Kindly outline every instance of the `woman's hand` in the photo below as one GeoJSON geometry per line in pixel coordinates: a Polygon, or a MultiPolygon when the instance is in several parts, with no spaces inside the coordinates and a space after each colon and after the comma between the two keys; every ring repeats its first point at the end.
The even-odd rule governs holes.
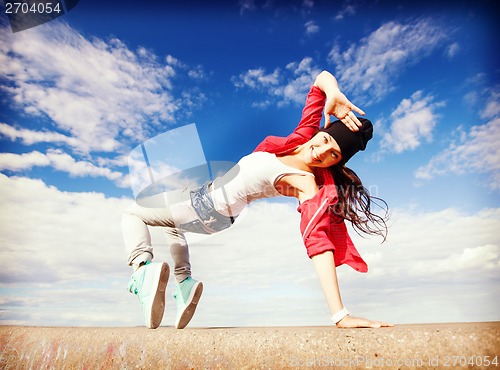
{"type": "Polygon", "coordinates": [[[335,325],[339,328],[372,328],[389,327],[393,327],[394,325],[390,323],[375,321],[370,320],[365,318],[359,318],[347,315],[340,321],[335,325]]]}
{"type": "Polygon", "coordinates": [[[354,113],[354,111],[362,115],[366,114],[359,108],[350,102],[346,97],[339,89],[337,81],[333,75],[327,71],[323,71],[317,76],[314,84],[326,94],[326,101],[324,110],[325,120],[325,128],[330,125],[330,116],[333,115],[343,122],[347,127],[353,131],[358,131],[362,125],[354,113]]]}
{"type": "Polygon", "coordinates": [[[350,102],[347,98],[341,91],[337,89],[336,91],[330,94],[327,94],[327,97],[324,110],[325,118],[325,129],[330,125],[330,116],[333,115],[346,125],[350,130],[354,131],[358,131],[362,125],[354,113],[355,111],[362,115],[366,114],[359,108],[350,102]]]}

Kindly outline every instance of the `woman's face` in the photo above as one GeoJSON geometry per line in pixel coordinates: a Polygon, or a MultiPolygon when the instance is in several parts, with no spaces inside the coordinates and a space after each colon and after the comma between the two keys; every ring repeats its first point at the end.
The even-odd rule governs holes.
{"type": "Polygon", "coordinates": [[[340,148],[334,138],[329,134],[325,132],[319,132],[307,142],[304,145],[303,154],[303,158],[306,164],[310,167],[320,167],[325,168],[337,164],[341,161],[342,157],[340,148]]]}

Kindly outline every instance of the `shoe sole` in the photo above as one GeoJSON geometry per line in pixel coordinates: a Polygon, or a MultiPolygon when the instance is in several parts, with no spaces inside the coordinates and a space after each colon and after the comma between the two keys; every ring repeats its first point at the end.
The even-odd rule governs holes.
{"type": "Polygon", "coordinates": [[[181,315],[176,326],[177,329],[182,329],[186,327],[191,320],[195,312],[198,303],[203,291],[203,282],[197,282],[193,287],[190,294],[189,298],[188,298],[186,307],[184,311],[181,315]]]}
{"type": "Polygon", "coordinates": [[[157,281],[157,286],[155,295],[151,309],[150,316],[150,320],[148,327],[152,329],[156,329],[161,323],[164,314],[165,308],[165,297],[166,287],[168,282],[170,270],[167,263],[162,263],[161,268],[158,268],[155,274],[155,281],[157,281]]]}

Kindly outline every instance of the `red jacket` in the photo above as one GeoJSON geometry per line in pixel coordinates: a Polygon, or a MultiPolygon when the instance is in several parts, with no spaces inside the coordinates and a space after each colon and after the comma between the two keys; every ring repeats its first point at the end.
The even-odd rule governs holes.
{"type": "MultiPolygon", "coordinates": [[[[314,173],[316,181],[320,189],[315,196],[299,205],[298,210],[301,215],[300,229],[309,258],[327,251],[334,251],[335,266],[346,264],[360,272],[367,272],[368,267],[356,249],[348,233],[343,219],[329,212],[330,207],[338,202],[337,190],[332,175],[328,169],[317,168],[314,173]]],[[[281,155],[289,154],[300,145],[305,143],[317,133],[320,127],[326,96],[319,88],[312,86],[307,97],[301,120],[294,132],[287,137],[268,136],[256,147],[255,151],[263,151],[281,155]]]]}

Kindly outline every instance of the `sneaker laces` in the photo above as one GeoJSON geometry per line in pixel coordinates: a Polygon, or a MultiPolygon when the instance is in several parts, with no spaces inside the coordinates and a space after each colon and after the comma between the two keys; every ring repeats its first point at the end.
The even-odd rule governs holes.
{"type": "MultiPolygon", "coordinates": [[[[139,264],[139,267],[131,277],[131,278],[128,285],[129,292],[135,294],[135,295],[139,295],[140,293],[140,291],[138,287],[137,288],[138,281],[136,277],[134,276],[137,271],[141,268],[143,268],[148,265],[151,264],[151,261],[144,261],[139,264]]],[[[145,275],[143,274],[142,273],[143,280],[145,275]]]]}
{"type": "Polygon", "coordinates": [[[139,294],[139,291],[136,284],[137,283],[135,279],[134,280],[133,276],[129,282],[128,288],[129,292],[134,294],[137,295],[139,294]]]}

